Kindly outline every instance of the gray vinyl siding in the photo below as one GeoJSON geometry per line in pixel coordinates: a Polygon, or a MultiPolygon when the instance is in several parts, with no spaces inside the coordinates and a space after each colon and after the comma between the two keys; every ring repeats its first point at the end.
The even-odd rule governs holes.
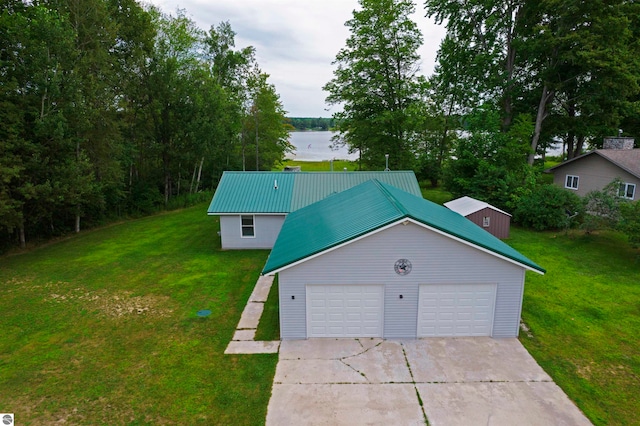
{"type": "Polygon", "coordinates": [[[386,285],[384,299],[384,323],[383,336],[386,338],[415,338],[417,334],[418,296],[420,288],[412,283],[404,284],[395,283],[386,285]],[[416,318],[412,323],[408,318],[416,318]],[[401,300],[399,295],[403,295],[401,300]]]}
{"type": "Polygon", "coordinates": [[[255,237],[249,238],[245,238],[241,237],[241,226],[240,215],[220,215],[221,249],[268,249],[272,248],[280,231],[286,215],[254,215],[254,221],[255,237]]]}
{"type": "Polygon", "coordinates": [[[497,288],[496,301],[496,305],[501,308],[496,310],[494,315],[493,332],[493,337],[514,337],[518,335],[522,304],[524,287],[525,270],[521,269],[520,281],[522,285],[509,285],[499,284],[497,288]]]}
{"type": "Polygon", "coordinates": [[[306,339],[306,289],[304,284],[300,285],[296,283],[282,286],[282,281],[287,279],[287,271],[283,271],[278,278],[279,302],[280,330],[281,338],[285,340],[294,339],[306,339]]]}
{"type": "Polygon", "coordinates": [[[492,209],[490,208],[485,208],[483,209],[465,216],[465,217],[498,238],[504,239],[509,237],[510,225],[510,216],[492,209]],[[490,227],[483,227],[483,217],[490,217],[490,227]]]}
{"type": "Polygon", "coordinates": [[[640,179],[627,172],[599,155],[594,153],[566,164],[553,170],[554,179],[553,183],[565,189],[566,176],[570,175],[579,177],[577,190],[571,189],[566,189],[574,192],[580,196],[584,196],[589,192],[595,190],[601,190],[615,178],[620,178],[623,182],[628,183],[635,184],[636,188],[633,201],[640,199],[640,179]]]}
{"type": "Polygon", "coordinates": [[[523,286],[524,268],[414,224],[404,225],[400,224],[294,266],[279,273],[281,335],[283,339],[306,339],[305,286],[309,284],[385,284],[384,321],[384,338],[416,337],[419,285],[424,284],[476,284],[496,283],[497,287],[493,332],[493,337],[515,337],[518,333],[523,286]],[[412,272],[405,276],[397,275],[394,270],[395,261],[404,258],[412,262],[412,272]],[[398,299],[401,293],[404,299],[398,299]],[[295,294],[295,301],[290,299],[295,294]]]}

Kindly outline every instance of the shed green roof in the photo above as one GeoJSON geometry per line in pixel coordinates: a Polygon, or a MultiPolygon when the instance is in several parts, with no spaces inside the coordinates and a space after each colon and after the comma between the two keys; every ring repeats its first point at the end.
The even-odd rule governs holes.
{"type": "Polygon", "coordinates": [[[224,172],[217,189],[208,209],[208,214],[229,214],[252,213],[260,214],[279,213],[286,214],[321,200],[334,193],[338,193],[372,179],[387,183],[417,196],[422,196],[414,171],[390,171],[388,172],[224,172]]]}
{"type": "Polygon", "coordinates": [[[377,180],[371,180],[298,210],[288,215],[284,223],[271,253],[263,270],[263,274],[271,273],[386,226],[404,219],[410,219],[462,240],[484,250],[508,259],[528,269],[544,273],[544,269],[511,247],[462,216],[446,208],[377,180]]]}

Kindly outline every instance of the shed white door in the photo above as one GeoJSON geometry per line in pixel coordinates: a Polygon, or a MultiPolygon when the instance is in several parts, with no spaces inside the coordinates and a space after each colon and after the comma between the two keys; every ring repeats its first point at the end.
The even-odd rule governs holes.
{"type": "Polygon", "coordinates": [[[419,293],[418,326],[418,337],[453,336],[491,336],[494,312],[496,284],[448,284],[446,285],[421,285],[419,293]]]}
{"type": "Polygon", "coordinates": [[[382,337],[383,319],[383,285],[307,285],[306,290],[307,324],[307,337],[382,337]]]}

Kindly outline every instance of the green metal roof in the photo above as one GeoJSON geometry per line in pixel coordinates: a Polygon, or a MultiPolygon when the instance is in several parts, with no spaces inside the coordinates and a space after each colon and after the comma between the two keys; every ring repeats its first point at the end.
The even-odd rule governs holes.
{"type": "Polygon", "coordinates": [[[409,218],[465,241],[473,245],[510,259],[526,268],[545,273],[544,269],[511,247],[462,216],[446,208],[377,180],[371,180],[298,210],[288,215],[285,221],[271,253],[263,270],[263,274],[267,274],[354,239],[405,218],[409,218]]]}
{"type": "Polygon", "coordinates": [[[387,183],[417,196],[421,196],[420,188],[414,173],[410,171],[390,171],[388,172],[224,172],[217,189],[208,209],[208,214],[269,213],[288,213],[321,200],[334,193],[338,193],[372,179],[387,183]]]}
{"type": "Polygon", "coordinates": [[[224,172],[208,210],[208,214],[225,213],[289,213],[294,184],[294,173],[246,172],[224,172]]]}

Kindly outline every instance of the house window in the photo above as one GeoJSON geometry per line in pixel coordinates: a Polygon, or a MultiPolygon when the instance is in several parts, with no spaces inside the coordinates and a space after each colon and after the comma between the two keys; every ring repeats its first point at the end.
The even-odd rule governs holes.
{"type": "Polygon", "coordinates": [[[621,183],[619,189],[619,196],[628,199],[633,199],[635,194],[635,189],[636,185],[635,184],[625,183],[621,183]]]}
{"type": "Polygon", "coordinates": [[[487,217],[483,217],[483,227],[486,227],[484,228],[490,227],[490,218],[488,215],[487,217]]]}
{"type": "Polygon", "coordinates": [[[255,237],[254,216],[246,215],[241,215],[241,236],[244,238],[251,238],[255,237]]]}
{"type": "Polygon", "coordinates": [[[566,178],[565,184],[565,188],[574,189],[578,189],[579,176],[567,175],[566,178]]]}

